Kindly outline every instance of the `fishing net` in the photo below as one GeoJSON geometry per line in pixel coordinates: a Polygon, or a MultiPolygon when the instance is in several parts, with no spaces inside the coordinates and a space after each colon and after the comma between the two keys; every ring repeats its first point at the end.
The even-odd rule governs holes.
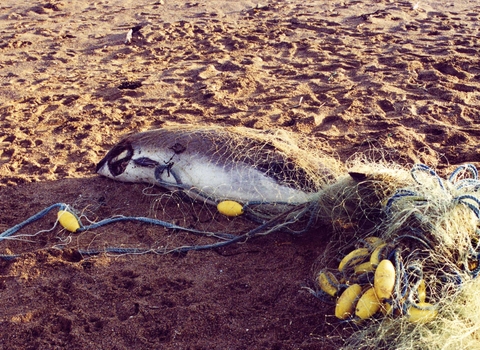
{"type": "MultiPolygon", "coordinates": [[[[345,349],[369,349],[374,348],[397,349],[409,349],[413,348],[430,349],[477,348],[479,343],[478,322],[479,300],[473,297],[478,286],[479,260],[479,192],[480,184],[476,168],[469,164],[461,166],[454,171],[447,180],[441,179],[434,170],[422,164],[417,164],[408,172],[396,169],[395,178],[405,180],[393,182],[386,176],[387,184],[376,188],[385,188],[394,183],[394,191],[380,192],[379,198],[383,208],[383,215],[371,229],[355,235],[356,239],[345,242],[341,246],[335,241],[321,258],[315,269],[315,277],[320,288],[316,295],[321,299],[335,305],[335,313],[346,330],[341,342],[345,349]],[[380,260],[386,260],[392,267],[391,289],[387,297],[370,299],[368,307],[371,312],[366,317],[362,316],[364,294],[372,287],[378,295],[382,287],[376,287],[380,260]],[[338,314],[338,310],[345,305],[343,295],[354,284],[360,285],[357,294],[351,298],[347,315],[338,314]],[[331,253],[340,250],[341,254],[334,257],[331,253]]],[[[385,169],[381,173],[393,173],[385,169]]]]}

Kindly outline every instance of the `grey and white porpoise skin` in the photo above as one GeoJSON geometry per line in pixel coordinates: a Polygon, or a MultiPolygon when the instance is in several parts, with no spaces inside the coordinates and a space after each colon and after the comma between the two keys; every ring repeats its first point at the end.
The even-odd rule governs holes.
{"type": "Polygon", "coordinates": [[[205,127],[201,128],[184,126],[159,129],[129,135],[112,148],[98,164],[96,170],[98,174],[117,180],[127,182],[141,182],[159,185],[171,189],[183,189],[192,197],[197,198],[199,193],[215,202],[228,199],[243,202],[259,201],[270,202],[303,203],[314,199],[321,186],[316,177],[297,165],[294,158],[274,146],[272,142],[262,140],[260,131],[258,136],[250,130],[247,134],[242,133],[242,128],[205,127]]]}

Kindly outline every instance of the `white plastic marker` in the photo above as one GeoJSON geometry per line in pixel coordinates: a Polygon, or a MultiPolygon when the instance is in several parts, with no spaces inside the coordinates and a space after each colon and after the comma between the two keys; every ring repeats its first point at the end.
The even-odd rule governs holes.
{"type": "Polygon", "coordinates": [[[126,37],[125,44],[130,44],[132,39],[133,33],[133,29],[130,29],[127,33],[126,37]]]}

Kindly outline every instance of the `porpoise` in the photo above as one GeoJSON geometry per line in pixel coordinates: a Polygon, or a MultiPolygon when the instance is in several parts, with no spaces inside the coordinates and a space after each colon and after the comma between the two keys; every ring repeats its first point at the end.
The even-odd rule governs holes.
{"type": "Polygon", "coordinates": [[[321,187],[319,172],[326,172],[318,160],[305,151],[295,148],[294,156],[289,154],[288,149],[294,146],[283,147],[277,136],[269,132],[264,132],[238,127],[204,127],[178,126],[158,129],[128,135],[115,145],[97,165],[96,170],[98,174],[117,180],[127,182],[140,182],[158,185],[172,190],[179,189],[184,190],[191,197],[217,203],[222,200],[234,200],[239,202],[296,203],[304,203],[314,199],[321,187]],[[305,163],[314,169],[318,168],[318,172],[308,170],[298,164],[298,156],[310,158],[305,163]]]}

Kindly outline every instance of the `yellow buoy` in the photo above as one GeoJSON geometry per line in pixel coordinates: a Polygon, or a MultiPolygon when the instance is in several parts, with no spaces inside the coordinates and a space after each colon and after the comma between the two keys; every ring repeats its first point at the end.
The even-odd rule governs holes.
{"type": "Polygon", "coordinates": [[[335,313],[336,317],[343,320],[349,318],[354,312],[356,303],[362,291],[362,287],[358,284],[355,284],[348,287],[341,295],[338,299],[336,304],[335,313]]]}
{"type": "Polygon", "coordinates": [[[77,218],[74,214],[69,211],[65,210],[59,210],[57,214],[58,221],[59,221],[62,227],[71,232],[75,232],[80,228],[80,224],[77,218]]]}
{"type": "Polygon", "coordinates": [[[380,302],[376,296],[375,289],[371,287],[363,293],[363,294],[359,299],[357,303],[355,311],[355,315],[361,319],[367,319],[371,317],[380,310],[381,306],[380,302]]]}
{"type": "Polygon", "coordinates": [[[374,286],[377,297],[381,300],[385,299],[389,299],[392,295],[395,284],[395,277],[396,275],[394,266],[390,260],[384,258],[378,265],[374,275],[374,286]]]}
{"type": "Polygon", "coordinates": [[[438,312],[434,305],[426,302],[420,302],[415,305],[410,306],[407,311],[408,320],[413,323],[427,323],[432,321],[437,316],[438,312]]]}
{"type": "Polygon", "coordinates": [[[321,271],[318,276],[317,279],[319,285],[322,291],[323,291],[333,297],[337,296],[339,285],[340,284],[336,277],[330,272],[328,271],[321,271]]]}
{"type": "Polygon", "coordinates": [[[217,205],[217,209],[221,214],[232,217],[238,216],[242,214],[243,214],[243,206],[239,203],[234,201],[228,200],[224,200],[226,201],[219,202],[217,205]]]}
{"type": "Polygon", "coordinates": [[[369,250],[366,248],[359,248],[354,250],[348,254],[340,261],[338,269],[341,272],[350,267],[364,262],[368,257],[369,259],[369,250]]]}
{"type": "Polygon", "coordinates": [[[371,261],[367,261],[367,262],[354,266],[354,273],[357,274],[362,274],[367,272],[371,272],[375,270],[375,267],[369,262],[371,261]]]}

